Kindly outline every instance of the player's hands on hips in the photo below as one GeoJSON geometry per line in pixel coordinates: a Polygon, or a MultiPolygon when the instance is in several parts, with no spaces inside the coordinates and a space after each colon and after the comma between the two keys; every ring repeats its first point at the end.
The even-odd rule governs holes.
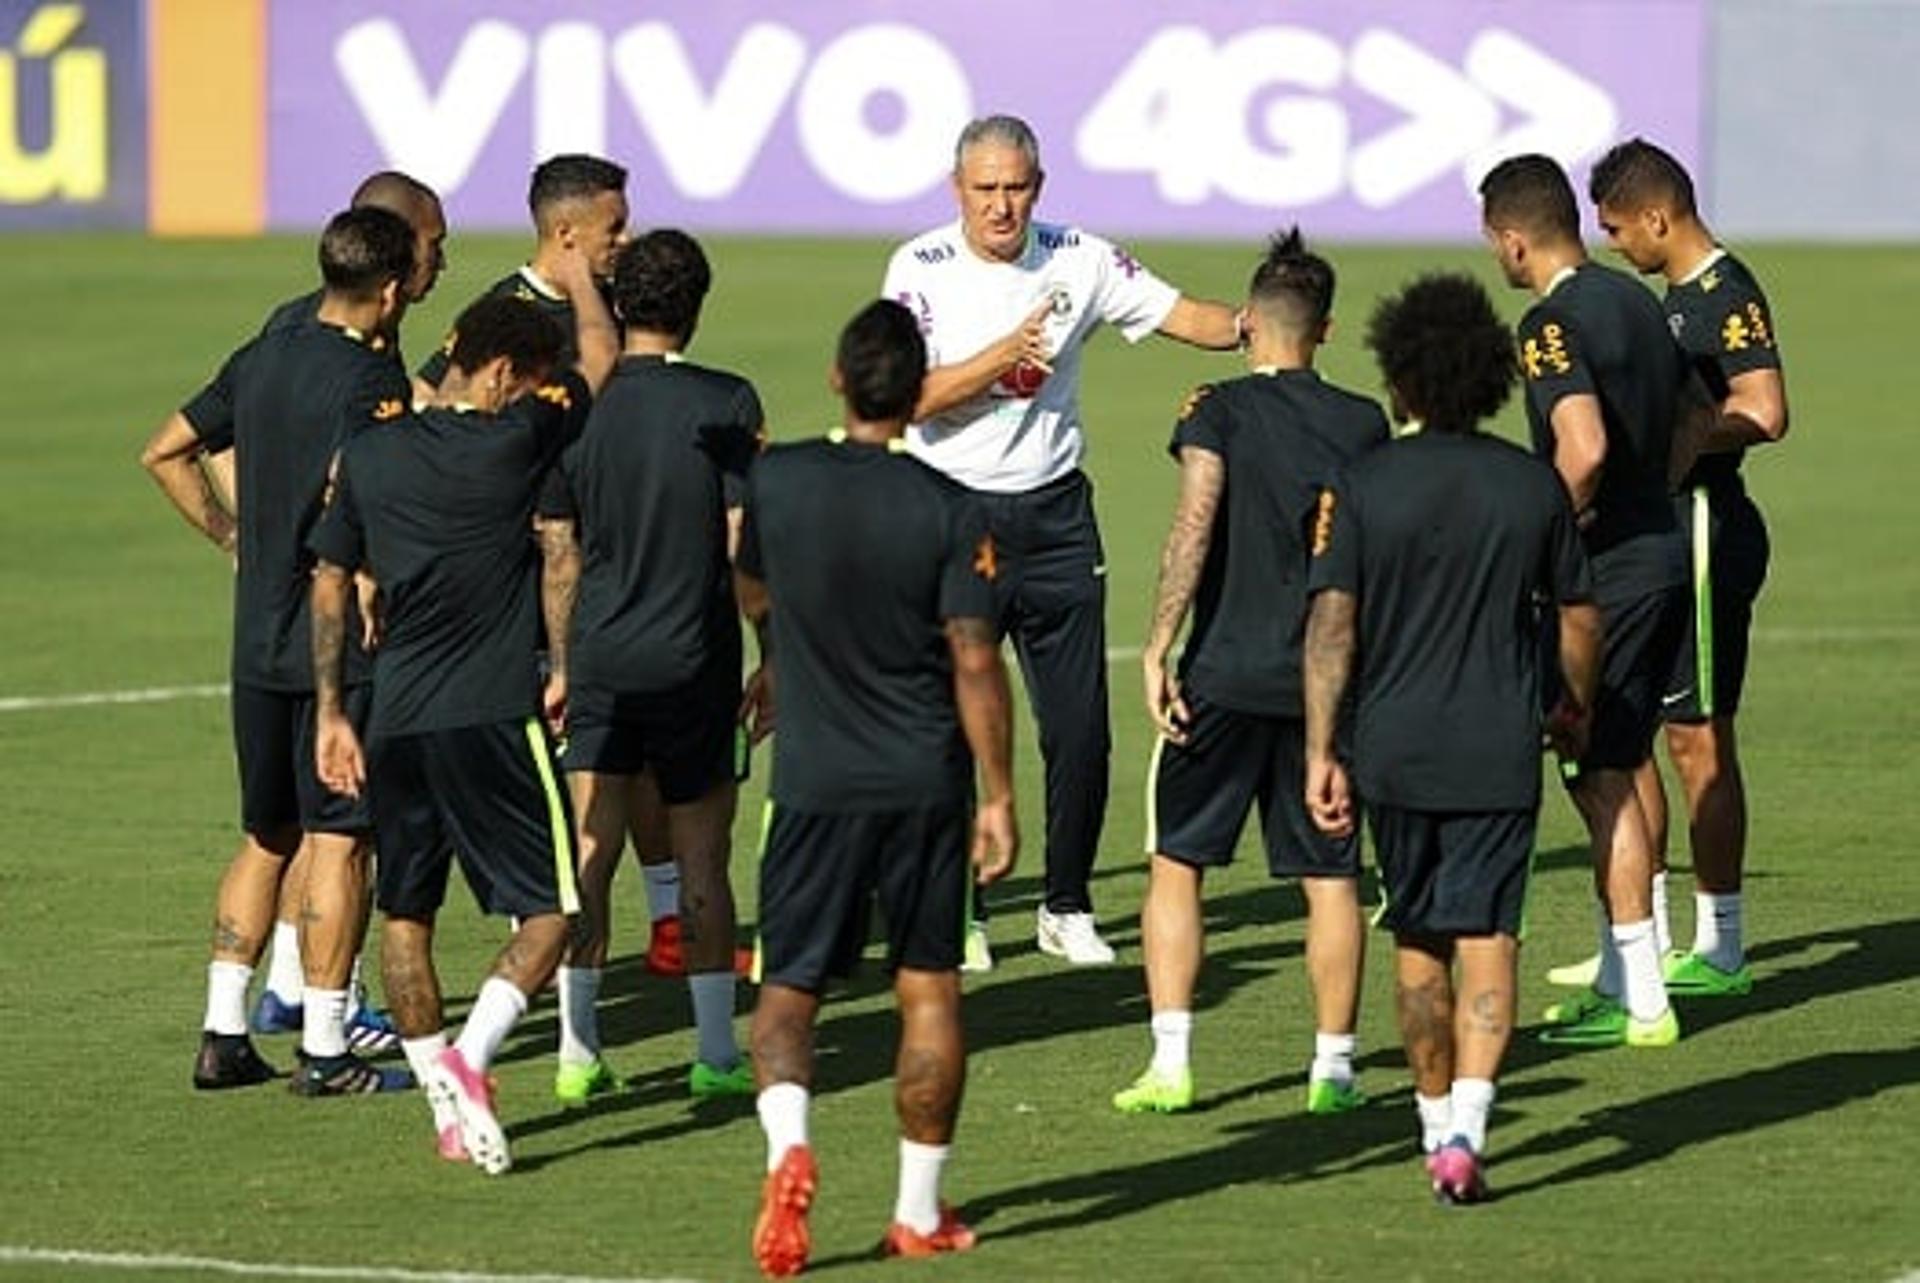
{"type": "Polygon", "coordinates": [[[550,732],[556,737],[563,736],[569,693],[569,683],[565,672],[556,670],[550,673],[543,688],[542,699],[542,711],[550,732]]]}
{"type": "Polygon", "coordinates": [[[1568,695],[1563,693],[1559,701],[1549,713],[1545,725],[1545,741],[1561,759],[1576,762],[1585,755],[1590,737],[1592,719],[1590,710],[1578,704],[1568,695]]]}
{"type": "Polygon", "coordinates": [[[1018,856],[1019,838],[1012,797],[1008,796],[997,800],[982,801],[976,809],[971,859],[977,884],[984,885],[1001,879],[1013,869],[1018,856]]]}
{"type": "Polygon", "coordinates": [[[1143,672],[1146,703],[1150,718],[1158,732],[1174,744],[1184,744],[1188,741],[1192,717],[1183,697],[1177,677],[1168,669],[1165,654],[1150,652],[1143,656],[1143,672]]]}
{"type": "Polygon", "coordinates": [[[1329,837],[1344,838],[1353,832],[1354,820],[1350,783],[1345,768],[1333,757],[1309,756],[1306,772],[1305,803],[1316,826],[1329,837]]]}
{"type": "Polygon", "coordinates": [[[351,723],[343,714],[322,712],[318,715],[316,730],[316,764],[318,777],[333,792],[358,799],[365,780],[365,765],[361,745],[351,723]]]}
{"type": "Polygon", "coordinates": [[[763,661],[746,680],[737,719],[749,729],[750,742],[757,744],[774,731],[776,714],[774,695],[774,679],[771,667],[763,661]]]}

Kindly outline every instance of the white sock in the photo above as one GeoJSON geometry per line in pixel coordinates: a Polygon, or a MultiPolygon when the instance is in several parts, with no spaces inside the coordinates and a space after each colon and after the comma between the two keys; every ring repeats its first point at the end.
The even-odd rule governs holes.
{"type": "Polygon", "coordinates": [[[1692,951],[1722,971],[1735,971],[1744,964],[1741,893],[1721,894],[1696,892],[1695,940],[1692,951]]]}
{"type": "Polygon", "coordinates": [[[492,976],[483,984],[455,1044],[456,1048],[475,1071],[484,1073],[491,1064],[506,1036],[527,1009],[528,999],[515,985],[501,977],[492,976]]]}
{"type": "Polygon", "coordinates": [[[304,979],[297,924],[277,920],[271,942],[266,989],[288,1004],[299,1004],[303,1001],[304,979]]]}
{"type": "Polygon", "coordinates": [[[1352,1062],[1356,1047],[1356,1036],[1352,1034],[1333,1034],[1316,1032],[1314,1055],[1310,1070],[1310,1079],[1314,1081],[1329,1080],[1349,1085],[1356,1076],[1352,1062]]]}
{"type": "Polygon", "coordinates": [[[206,1007],[203,1023],[203,1030],[222,1035],[242,1035],[247,1032],[246,995],[254,969],[244,964],[216,960],[209,963],[206,1007]]]}
{"type": "Polygon", "coordinates": [[[733,1028],[736,977],[731,969],[725,971],[691,974],[687,981],[692,1005],[697,1037],[697,1059],[713,1068],[727,1070],[739,1063],[740,1055],[733,1028]]]}
{"type": "Polygon", "coordinates": [[[1672,950],[1672,936],[1670,924],[1668,885],[1668,873],[1663,870],[1653,873],[1651,898],[1656,950],[1657,955],[1663,958],[1672,950]]]}
{"type": "Polygon", "coordinates": [[[808,1141],[808,1112],[810,1096],[807,1088],[791,1082],[780,1082],[761,1090],[756,1098],[756,1108],[768,1144],[767,1171],[773,1171],[790,1147],[807,1145],[808,1141]]]}
{"type": "Polygon", "coordinates": [[[1615,945],[1609,914],[1605,902],[1598,904],[1599,944],[1599,967],[1593,988],[1599,993],[1607,997],[1617,999],[1622,995],[1624,982],[1621,967],[1621,961],[1615,945]]]}
{"type": "Polygon", "coordinates": [[[601,1045],[597,1022],[597,1000],[602,978],[602,970],[598,968],[560,966],[557,977],[560,1018],[559,1062],[563,1065],[587,1065],[598,1059],[601,1045]]]}
{"type": "Polygon", "coordinates": [[[1612,928],[1612,938],[1620,959],[1624,982],[1624,1003],[1633,1019],[1643,1021],[1657,1019],[1668,1007],[1662,974],[1660,957],[1654,946],[1653,924],[1649,918],[1638,922],[1617,925],[1612,928]]]}
{"type": "Polygon", "coordinates": [[[1416,1092],[1415,1099],[1421,1127],[1423,1152],[1433,1153],[1454,1134],[1451,1095],[1429,1097],[1416,1092]]]}
{"type": "Polygon", "coordinates": [[[1488,1117],[1495,1094],[1494,1082],[1486,1079],[1456,1078],[1451,1087],[1451,1111],[1453,1135],[1464,1137],[1477,1156],[1485,1153],[1488,1117]]]}
{"type": "Polygon", "coordinates": [[[401,1046],[413,1075],[427,1097],[433,1111],[434,1123],[437,1132],[458,1123],[457,1113],[451,1101],[442,1102],[433,1093],[425,1091],[424,1086],[440,1055],[448,1046],[445,1032],[441,1031],[421,1038],[402,1040],[401,1046]]]}
{"type": "Polygon", "coordinates": [[[1151,1065],[1152,1070],[1169,1073],[1176,1073],[1189,1067],[1190,1047],[1193,1018],[1190,1010],[1167,1010],[1153,1013],[1150,1024],[1154,1047],[1151,1065]]]}
{"type": "Polygon", "coordinates": [[[950,1146],[917,1143],[903,1138],[899,1143],[899,1182],[894,1220],[923,1235],[932,1234],[939,1226],[939,1187],[942,1170],[950,1151],[950,1146]]]}
{"type": "Polygon", "coordinates": [[[677,916],[679,909],[679,874],[675,862],[669,861],[661,864],[643,864],[642,869],[651,920],[657,921],[663,918],[677,916]]]}
{"type": "Polygon", "coordinates": [[[311,1057],[323,1058],[346,1054],[345,1026],[348,998],[346,990],[326,990],[309,987],[305,991],[301,1048],[311,1057]]]}

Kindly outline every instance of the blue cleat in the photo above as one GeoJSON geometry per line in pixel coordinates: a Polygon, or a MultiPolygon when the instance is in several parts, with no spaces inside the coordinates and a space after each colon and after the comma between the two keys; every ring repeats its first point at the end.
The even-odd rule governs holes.
{"type": "Polygon", "coordinates": [[[288,1003],[271,989],[264,989],[261,994],[251,1015],[249,1023],[253,1032],[261,1034],[300,1033],[303,1027],[304,1006],[300,1003],[288,1003]]]}
{"type": "Polygon", "coordinates": [[[349,1015],[345,1028],[345,1035],[350,1050],[361,1055],[371,1055],[390,1050],[401,1042],[401,1036],[386,1011],[360,1005],[349,1015]]]}
{"type": "Polygon", "coordinates": [[[339,1056],[319,1058],[307,1056],[303,1051],[289,1087],[294,1094],[307,1097],[343,1096],[408,1091],[415,1085],[412,1074],[404,1070],[381,1068],[368,1063],[350,1052],[339,1056]]]}

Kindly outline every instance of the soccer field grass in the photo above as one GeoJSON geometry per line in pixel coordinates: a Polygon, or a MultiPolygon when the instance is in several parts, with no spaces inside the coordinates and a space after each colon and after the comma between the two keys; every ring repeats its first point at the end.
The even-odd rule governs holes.
{"type": "MultiPolygon", "coordinates": [[[[1788,369],[1793,435],[1747,466],[1775,543],[1741,721],[1753,815],[1747,915],[1757,986],[1750,998],[1681,1005],[1687,1037],[1670,1051],[1569,1054],[1517,1035],[1491,1133],[1494,1204],[1453,1213],[1432,1206],[1414,1158],[1410,1087],[1392,1025],[1387,940],[1377,934],[1360,1025],[1368,1109],[1326,1119],[1302,1110],[1311,1027],[1301,963],[1302,901],[1247,858],[1213,882],[1194,1048],[1202,1108],[1183,1118],[1118,1118],[1106,1103],[1148,1054],[1137,932],[1146,729],[1135,660],[1175,483],[1163,443],[1189,384],[1239,373],[1237,359],[1102,335],[1088,359],[1085,404],[1110,568],[1115,777],[1095,896],[1121,965],[1073,973],[1039,962],[1030,939],[1043,822],[1030,718],[1017,728],[1026,850],[993,928],[1002,968],[967,985],[972,1077],[947,1190],[984,1236],[974,1254],[930,1263],[870,1263],[894,1186],[890,1003],[874,968],[823,1010],[814,1133],[822,1167],[815,1265],[827,1278],[1130,1279],[1893,1279],[1920,1267],[1920,880],[1909,777],[1920,720],[1920,522],[1909,497],[1920,471],[1908,347],[1920,260],[1910,249],[1753,247],[1746,254],[1771,294],[1788,369]]],[[[586,1113],[560,1113],[549,1095],[555,1008],[542,999],[510,1042],[499,1077],[518,1169],[501,1181],[439,1163],[417,1097],[302,1102],[275,1088],[199,1097],[187,1085],[202,1000],[210,895],[235,839],[236,802],[224,700],[192,693],[145,704],[45,705],[37,697],[218,684],[226,674],[230,570],[175,517],[135,462],[141,441],[284,296],[309,288],[311,242],[157,243],[131,237],[0,238],[11,296],[0,330],[15,406],[0,429],[0,772],[7,798],[0,852],[0,1247],[201,1256],[246,1262],[528,1274],[746,1279],[763,1144],[749,1102],[691,1109],[681,1086],[691,1046],[685,988],[640,974],[644,906],[636,876],[622,873],[606,1015],[611,1061],[636,1087],[586,1113]]],[[[714,241],[715,289],[694,355],[755,379],[777,438],[817,433],[835,417],[823,377],[836,327],[877,285],[885,248],[868,242],[714,241]]],[[[1549,789],[1523,963],[1522,1020],[1549,999],[1540,972],[1590,948],[1589,881],[1570,805],[1549,789]]],[[[1378,293],[1425,266],[1461,267],[1496,283],[1481,251],[1463,249],[1339,251],[1341,323],[1321,368],[1350,387],[1377,384],[1358,338],[1378,293]]],[[[519,260],[520,240],[455,235],[450,272],[407,327],[406,350],[423,357],[460,304],[519,260]]],[[[456,887],[442,920],[441,970],[458,1013],[502,934],[456,887]]],[[[1139,245],[1144,260],[1192,293],[1239,297],[1251,248],[1139,245]]],[[[748,918],[764,768],[742,798],[734,870],[748,918]]],[[[0,1280],[96,1274],[0,1253],[0,1280]]],[[[1687,939],[1693,914],[1683,838],[1675,853],[1675,935],[1687,939]]],[[[290,1062],[291,1040],[266,1039],[269,1060],[290,1062]]]]}

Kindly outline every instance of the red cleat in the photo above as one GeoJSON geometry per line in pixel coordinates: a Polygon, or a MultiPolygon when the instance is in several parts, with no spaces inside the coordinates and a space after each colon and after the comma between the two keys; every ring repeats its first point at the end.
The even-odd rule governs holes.
{"type": "Polygon", "coordinates": [[[761,1272],[769,1278],[793,1277],[804,1271],[811,1245],[807,1215],[817,1191],[817,1168],[809,1146],[801,1145],[790,1147],[764,1182],[760,1212],[753,1231],[752,1248],[761,1272]]]}
{"type": "MultiPolygon", "coordinates": [[[[655,975],[665,977],[679,977],[687,974],[680,919],[676,914],[653,921],[649,946],[644,959],[645,970],[655,975]]],[[[736,948],[734,955],[734,970],[736,975],[746,978],[752,974],[753,950],[746,948],[736,948]]]]}
{"type": "Polygon", "coordinates": [[[960,1220],[950,1207],[941,1203],[939,1224],[933,1232],[924,1235],[899,1221],[891,1224],[881,1244],[882,1255],[890,1257],[927,1257],[944,1253],[969,1251],[977,1242],[977,1234],[960,1220]]]}

